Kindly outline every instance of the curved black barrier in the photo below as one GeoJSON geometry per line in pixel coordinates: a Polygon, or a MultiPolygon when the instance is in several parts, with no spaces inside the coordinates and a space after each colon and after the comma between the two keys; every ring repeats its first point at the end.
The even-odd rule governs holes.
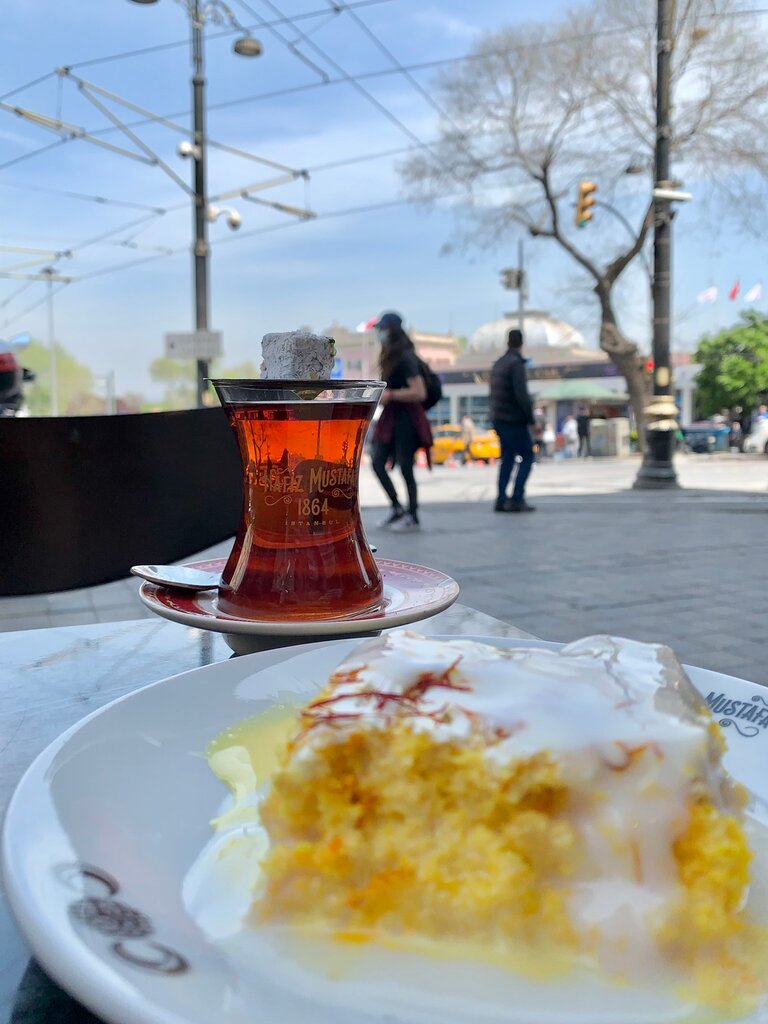
{"type": "Polygon", "coordinates": [[[242,496],[242,475],[237,445],[222,408],[148,414],[59,418],[0,418],[0,595],[26,595],[95,585],[127,576],[132,564],[169,562],[186,557],[235,533],[240,520],[242,496]]]}

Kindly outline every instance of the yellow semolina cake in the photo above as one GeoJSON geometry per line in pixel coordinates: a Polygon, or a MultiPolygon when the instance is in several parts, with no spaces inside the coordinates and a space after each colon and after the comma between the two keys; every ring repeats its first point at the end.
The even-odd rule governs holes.
{"type": "Polygon", "coordinates": [[[546,950],[552,960],[598,964],[616,974],[637,977],[672,962],[708,977],[713,966],[720,986],[729,972],[743,986],[755,983],[745,964],[743,906],[749,882],[750,854],[741,822],[744,792],[721,767],[723,740],[708,710],[669,648],[602,636],[584,639],[560,649],[505,649],[466,640],[433,640],[402,630],[360,645],[337,669],[322,692],[303,711],[262,805],[261,817],[270,839],[256,905],[262,919],[326,926],[352,939],[372,936],[455,938],[498,951],[518,947],[546,950]]]}

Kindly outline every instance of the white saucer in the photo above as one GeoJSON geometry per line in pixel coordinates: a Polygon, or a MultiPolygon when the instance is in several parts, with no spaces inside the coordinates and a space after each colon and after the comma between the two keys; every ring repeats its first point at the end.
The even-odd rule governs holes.
{"type": "MultiPolygon", "coordinates": [[[[383,606],[378,610],[330,618],[282,621],[245,619],[219,611],[216,591],[187,592],[159,586],[145,581],[138,592],[142,602],[155,613],[181,624],[224,633],[235,650],[253,649],[253,645],[243,639],[258,637],[305,638],[357,636],[411,623],[430,617],[444,610],[454,603],[459,593],[459,586],[451,577],[435,569],[411,563],[382,558],[376,560],[384,581],[383,606]]],[[[220,573],[224,568],[226,558],[189,563],[190,567],[220,573]]]]}
{"type": "MultiPolygon", "coordinates": [[[[493,965],[370,947],[371,971],[360,975],[329,975],[324,959],[310,959],[292,931],[282,935],[246,927],[226,942],[214,941],[200,926],[184,894],[185,877],[211,836],[210,821],[230,805],[230,797],[203,757],[208,742],[222,730],[275,704],[301,705],[315,695],[355,641],[343,640],[237,658],[174,676],[125,696],[82,720],[51,744],[25,773],[7,810],[0,855],[8,899],[22,931],[46,972],[101,1019],[112,1024],[450,1024],[664,1024],[690,1019],[676,1006],[664,1005],[652,985],[642,990],[596,984],[580,1002],[560,995],[559,988],[531,980],[524,998],[515,999],[509,972],[493,965]]],[[[724,763],[764,807],[768,792],[765,768],[768,727],[762,716],[738,717],[746,709],[768,707],[766,688],[714,672],[689,668],[690,678],[714,711],[730,745],[724,763]]],[[[542,641],[463,636],[508,647],[554,647],[542,641]]],[[[366,954],[366,947],[341,946],[344,959],[366,954]]],[[[758,1011],[738,1024],[765,1024],[758,1011]]]]}

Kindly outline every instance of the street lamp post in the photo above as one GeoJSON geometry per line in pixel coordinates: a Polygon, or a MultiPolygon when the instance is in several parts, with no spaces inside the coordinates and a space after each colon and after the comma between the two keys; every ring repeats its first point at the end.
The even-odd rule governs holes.
{"type": "Polygon", "coordinates": [[[672,0],[658,0],[657,17],[656,145],[655,156],[653,275],[652,295],[653,307],[653,397],[647,408],[646,439],[643,461],[634,485],[638,489],[658,489],[678,486],[673,460],[677,421],[670,353],[671,293],[672,200],[686,194],[673,192],[670,177],[670,119],[672,36],[673,31],[672,0]]]}
{"type": "MultiPolygon", "coordinates": [[[[205,105],[205,89],[203,43],[203,27],[200,21],[200,0],[194,0],[192,12],[193,104],[193,137],[197,155],[194,160],[194,247],[193,251],[195,294],[195,326],[198,331],[208,329],[208,248],[207,233],[205,105]]],[[[198,406],[202,406],[208,367],[208,360],[198,359],[196,365],[196,398],[198,406]]]]}
{"type": "MultiPolygon", "coordinates": [[[[194,220],[193,273],[195,305],[195,326],[198,331],[208,331],[209,297],[209,251],[207,234],[206,159],[204,45],[204,28],[207,18],[217,24],[227,23],[244,33],[233,45],[234,53],[252,58],[262,53],[262,45],[245,30],[227,4],[220,0],[176,0],[185,8],[191,23],[193,114],[193,145],[188,153],[194,161],[193,184],[193,216],[194,220]]],[[[208,359],[198,359],[196,363],[196,398],[198,406],[202,406],[209,369],[208,359]]],[[[154,4],[159,0],[131,0],[135,3],[145,5],[154,4]]]]}

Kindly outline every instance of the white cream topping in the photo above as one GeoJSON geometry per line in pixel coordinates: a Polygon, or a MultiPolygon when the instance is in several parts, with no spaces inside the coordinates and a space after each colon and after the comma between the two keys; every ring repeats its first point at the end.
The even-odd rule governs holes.
{"type": "Polygon", "coordinates": [[[576,863],[569,883],[571,919],[578,928],[598,930],[601,959],[627,964],[628,948],[636,965],[647,964],[655,953],[652,931],[679,890],[672,843],[686,828],[692,795],[704,790],[718,807],[738,813],[709,731],[710,715],[670,648],[601,635],[577,641],[557,651],[531,648],[505,649],[466,640],[433,640],[408,631],[398,631],[362,644],[339,667],[331,680],[330,700],[307,709],[316,720],[295,748],[294,763],[310,777],[316,749],[339,738],[339,729],[384,728],[395,718],[407,717],[413,729],[428,730],[436,741],[459,741],[480,727],[488,738],[487,761],[498,766],[545,751],[559,765],[570,792],[567,814],[577,830],[585,856],[576,863]]]}

